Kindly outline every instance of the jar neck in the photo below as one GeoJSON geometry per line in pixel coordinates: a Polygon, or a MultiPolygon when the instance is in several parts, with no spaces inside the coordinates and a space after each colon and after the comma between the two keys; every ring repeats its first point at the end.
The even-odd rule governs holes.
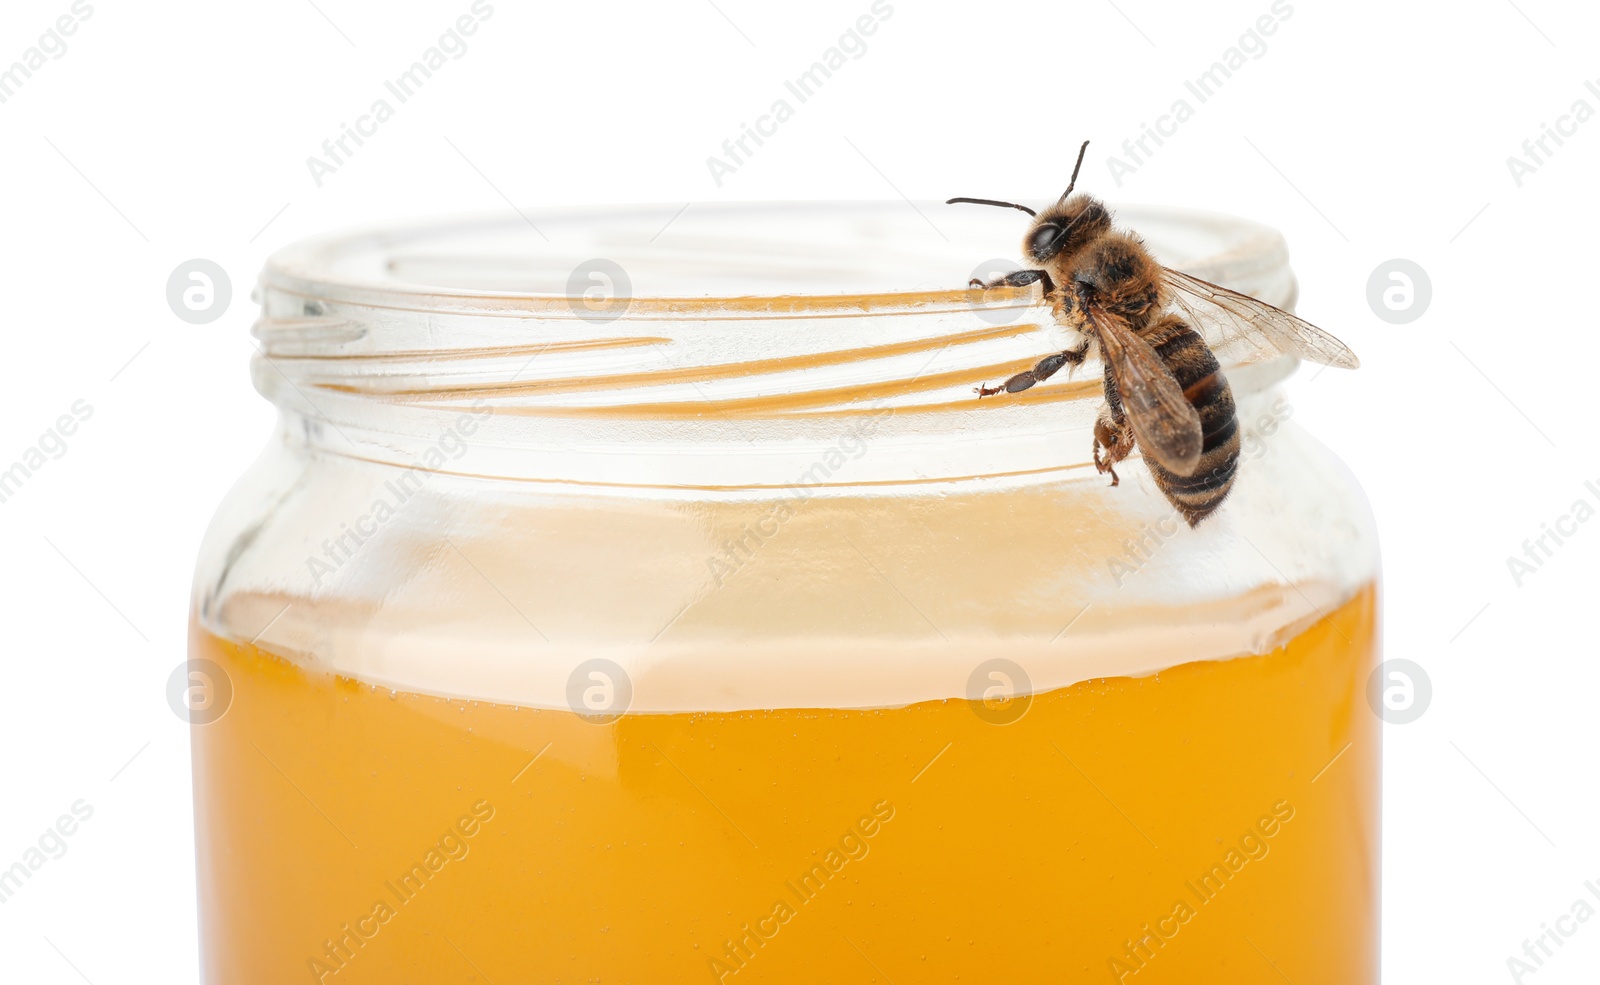
{"type": "MultiPolygon", "coordinates": [[[[978,401],[973,387],[999,381],[1082,340],[1057,323],[1036,288],[714,296],[630,296],[621,265],[560,255],[512,260],[502,219],[375,238],[348,236],[298,245],[273,258],[260,280],[254,385],[283,411],[285,437],[315,452],[475,476],[605,487],[703,490],[858,487],[989,477],[1024,477],[1089,467],[1092,424],[1103,397],[1102,367],[1093,360],[1020,394],[978,401]],[[496,293],[486,287],[538,280],[570,268],[566,293],[496,293]],[[452,254],[452,235],[483,255],[452,254]],[[576,272],[591,267],[592,293],[576,272]]],[[[1281,237],[1242,220],[1154,213],[1131,221],[1191,254],[1185,268],[1288,308],[1296,293],[1281,237]]],[[[792,240],[734,252],[719,238],[623,257],[635,285],[723,275],[729,269],[784,271],[796,263],[792,240]]],[[[1291,371],[1294,361],[1226,347],[1227,339],[1212,340],[1241,405],[1291,371]]],[[[895,280],[896,272],[857,271],[853,267],[926,250],[886,238],[873,251],[859,229],[858,254],[835,260],[859,280],[895,280]]],[[[909,211],[897,206],[821,206],[807,213],[824,233],[909,211]]],[[[707,220],[712,232],[776,225],[732,208],[707,220]]],[[[602,228],[617,216],[572,218],[576,229],[602,228]]],[[[801,229],[801,213],[784,212],[782,229],[801,229]]],[[[961,222],[994,222],[983,210],[968,210],[961,222]]],[[[559,220],[540,216],[541,226],[560,236],[559,220]]]]}
{"type": "MultiPolygon", "coordinates": [[[[581,345],[565,339],[532,353],[519,346],[459,353],[328,359],[259,354],[252,366],[257,387],[281,408],[285,435],[313,450],[396,466],[482,477],[627,488],[706,490],[861,487],[985,478],[1028,479],[1090,467],[1093,422],[1103,399],[1102,366],[1094,361],[1021,394],[978,400],[973,387],[1001,379],[1073,343],[1042,307],[1018,306],[1016,323],[972,329],[969,308],[809,319],[707,319],[657,324],[649,342],[616,337],[581,345]]],[[[1230,367],[1229,378],[1241,408],[1294,369],[1292,359],[1230,367]]]]}

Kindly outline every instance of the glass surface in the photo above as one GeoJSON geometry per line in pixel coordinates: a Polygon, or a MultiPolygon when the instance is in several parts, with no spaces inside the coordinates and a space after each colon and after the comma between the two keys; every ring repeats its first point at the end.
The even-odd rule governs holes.
{"type": "MultiPolygon", "coordinates": [[[[970,392],[1071,343],[1027,290],[972,294],[960,288],[986,254],[1010,255],[1023,230],[1013,216],[940,212],[937,230],[904,203],[485,217],[324,239],[285,250],[263,272],[255,383],[282,411],[278,433],[218,511],[196,571],[193,656],[221,667],[233,693],[225,715],[193,729],[204,964],[209,981],[730,981],[1078,979],[1339,982],[1376,981],[1378,730],[1361,694],[1378,649],[1377,552],[1364,500],[1345,469],[1297,426],[1283,381],[1295,363],[1213,335],[1238,400],[1244,449],[1230,501],[1194,531],[1177,519],[1136,458],[1113,489],[1088,460],[1100,367],[981,403],[970,392]]],[[[1123,211],[1163,260],[1286,306],[1295,294],[1281,239],[1266,228],[1219,216],[1123,211]]]]}

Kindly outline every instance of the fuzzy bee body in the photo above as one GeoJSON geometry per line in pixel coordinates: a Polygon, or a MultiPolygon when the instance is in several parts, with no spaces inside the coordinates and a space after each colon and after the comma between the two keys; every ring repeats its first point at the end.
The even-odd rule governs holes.
{"type": "MultiPolygon", "coordinates": [[[[1156,320],[1142,333],[1171,372],[1201,421],[1203,442],[1198,466],[1192,475],[1176,475],[1151,458],[1145,462],[1159,490],[1192,527],[1220,507],[1233,485],[1240,448],[1237,416],[1231,389],[1213,353],[1196,331],[1177,319],[1169,317],[1156,320]]],[[[1127,427],[1121,395],[1109,364],[1104,373],[1107,418],[1118,431],[1127,427]]]]}
{"type": "Polygon", "coordinates": [[[1224,502],[1235,480],[1240,446],[1236,409],[1230,386],[1212,350],[1196,329],[1202,322],[1233,331],[1266,348],[1335,366],[1354,368],[1359,361],[1342,343],[1301,319],[1264,302],[1160,265],[1134,233],[1113,229],[1110,210],[1091,195],[1071,195],[1088,142],[1083,143],[1069,188],[1055,203],[1039,212],[1010,202],[962,198],[949,200],[1016,208],[1034,217],[1023,242],[1023,252],[1035,266],[977,286],[1022,286],[1039,283],[1058,320],[1084,336],[1081,346],[1047,356],[997,387],[978,386],[979,396],[1024,391],[1065,367],[1081,364],[1096,347],[1105,365],[1105,404],[1094,428],[1093,458],[1098,469],[1118,483],[1115,466],[1138,447],[1159,490],[1193,528],[1224,502]]]}

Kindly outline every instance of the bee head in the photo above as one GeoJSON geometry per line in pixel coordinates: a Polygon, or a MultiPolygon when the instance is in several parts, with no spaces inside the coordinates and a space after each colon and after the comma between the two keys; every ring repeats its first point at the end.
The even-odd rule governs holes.
{"type": "Polygon", "coordinates": [[[1043,264],[1061,257],[1070,256],[1087,244],[1110,230],[1111,218],[1109,211],[1097,200],[1087,195],[1079,195],[1064,200],[1040,213],[1035,219],[1023,241],[1023,253],[1033,262],[1043,264]]]}
{"type": "Polygon", "coordinates": [[[948,200],[947,205],[961,202],[1019,209],[1034,218],[1023,241],[1023,253],[1033,263],[1044,264],[1073,255],[1084,246],[1110,230],[1111,218],[1109,211],[1097,200],[1087,195],[1072,196],[1089,141],[1081,144],[1068,186],[1056,202],[1041,212],[1017,203],[987,199],[955,198],[948,200]]]}

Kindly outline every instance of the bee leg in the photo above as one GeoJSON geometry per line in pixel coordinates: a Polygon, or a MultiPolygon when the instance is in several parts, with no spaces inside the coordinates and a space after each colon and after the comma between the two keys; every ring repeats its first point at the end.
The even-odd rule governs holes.
{"type": "Polygon", "coordinates": [[[1065,357],[1065,363],[1075,368],[1081,365],[1086,359],[1090,346],[1090,341],[1086,339],[1073,349],[1063,351],[1057,355],[1065,357]]]}
{"type": "Polygon", "coordinates": [[[986,290],[1001,287],[1021,287],[1042,281],[1046,295],[1052,293],[1054,289],[1053,283],[1045,270],[1040,269],[1017,270],[985,282],[975,278],[969,282],[969,287],[980,287],[986,290]]]}
{"type": "Polygon", "coordinates": [[[1015,393],[1023,391],[1053,375],[1065,365],[1078,366],[1086,359],[1089,344],[1086,340],[1080,346],[1044,357],[1030,370],[1016,374],[999,387],[991,388],[984,386],[975,388],[980,398],[1004,392],[1015,393]]]}
{"type": "Polygon", "coordinates": [[[1099,473],[1110,473],[1113,487],[1121,482],[1113,466],[1130,455],[1134,445],[1134,439],[1131,428],[1125,420],[1121,422],[1114,420],[1108,408],[1102,407],[1094,425],[1093,461],[1099,473]],[[1106,452],[1102,458],[1102,447],[1106,452]]]}

